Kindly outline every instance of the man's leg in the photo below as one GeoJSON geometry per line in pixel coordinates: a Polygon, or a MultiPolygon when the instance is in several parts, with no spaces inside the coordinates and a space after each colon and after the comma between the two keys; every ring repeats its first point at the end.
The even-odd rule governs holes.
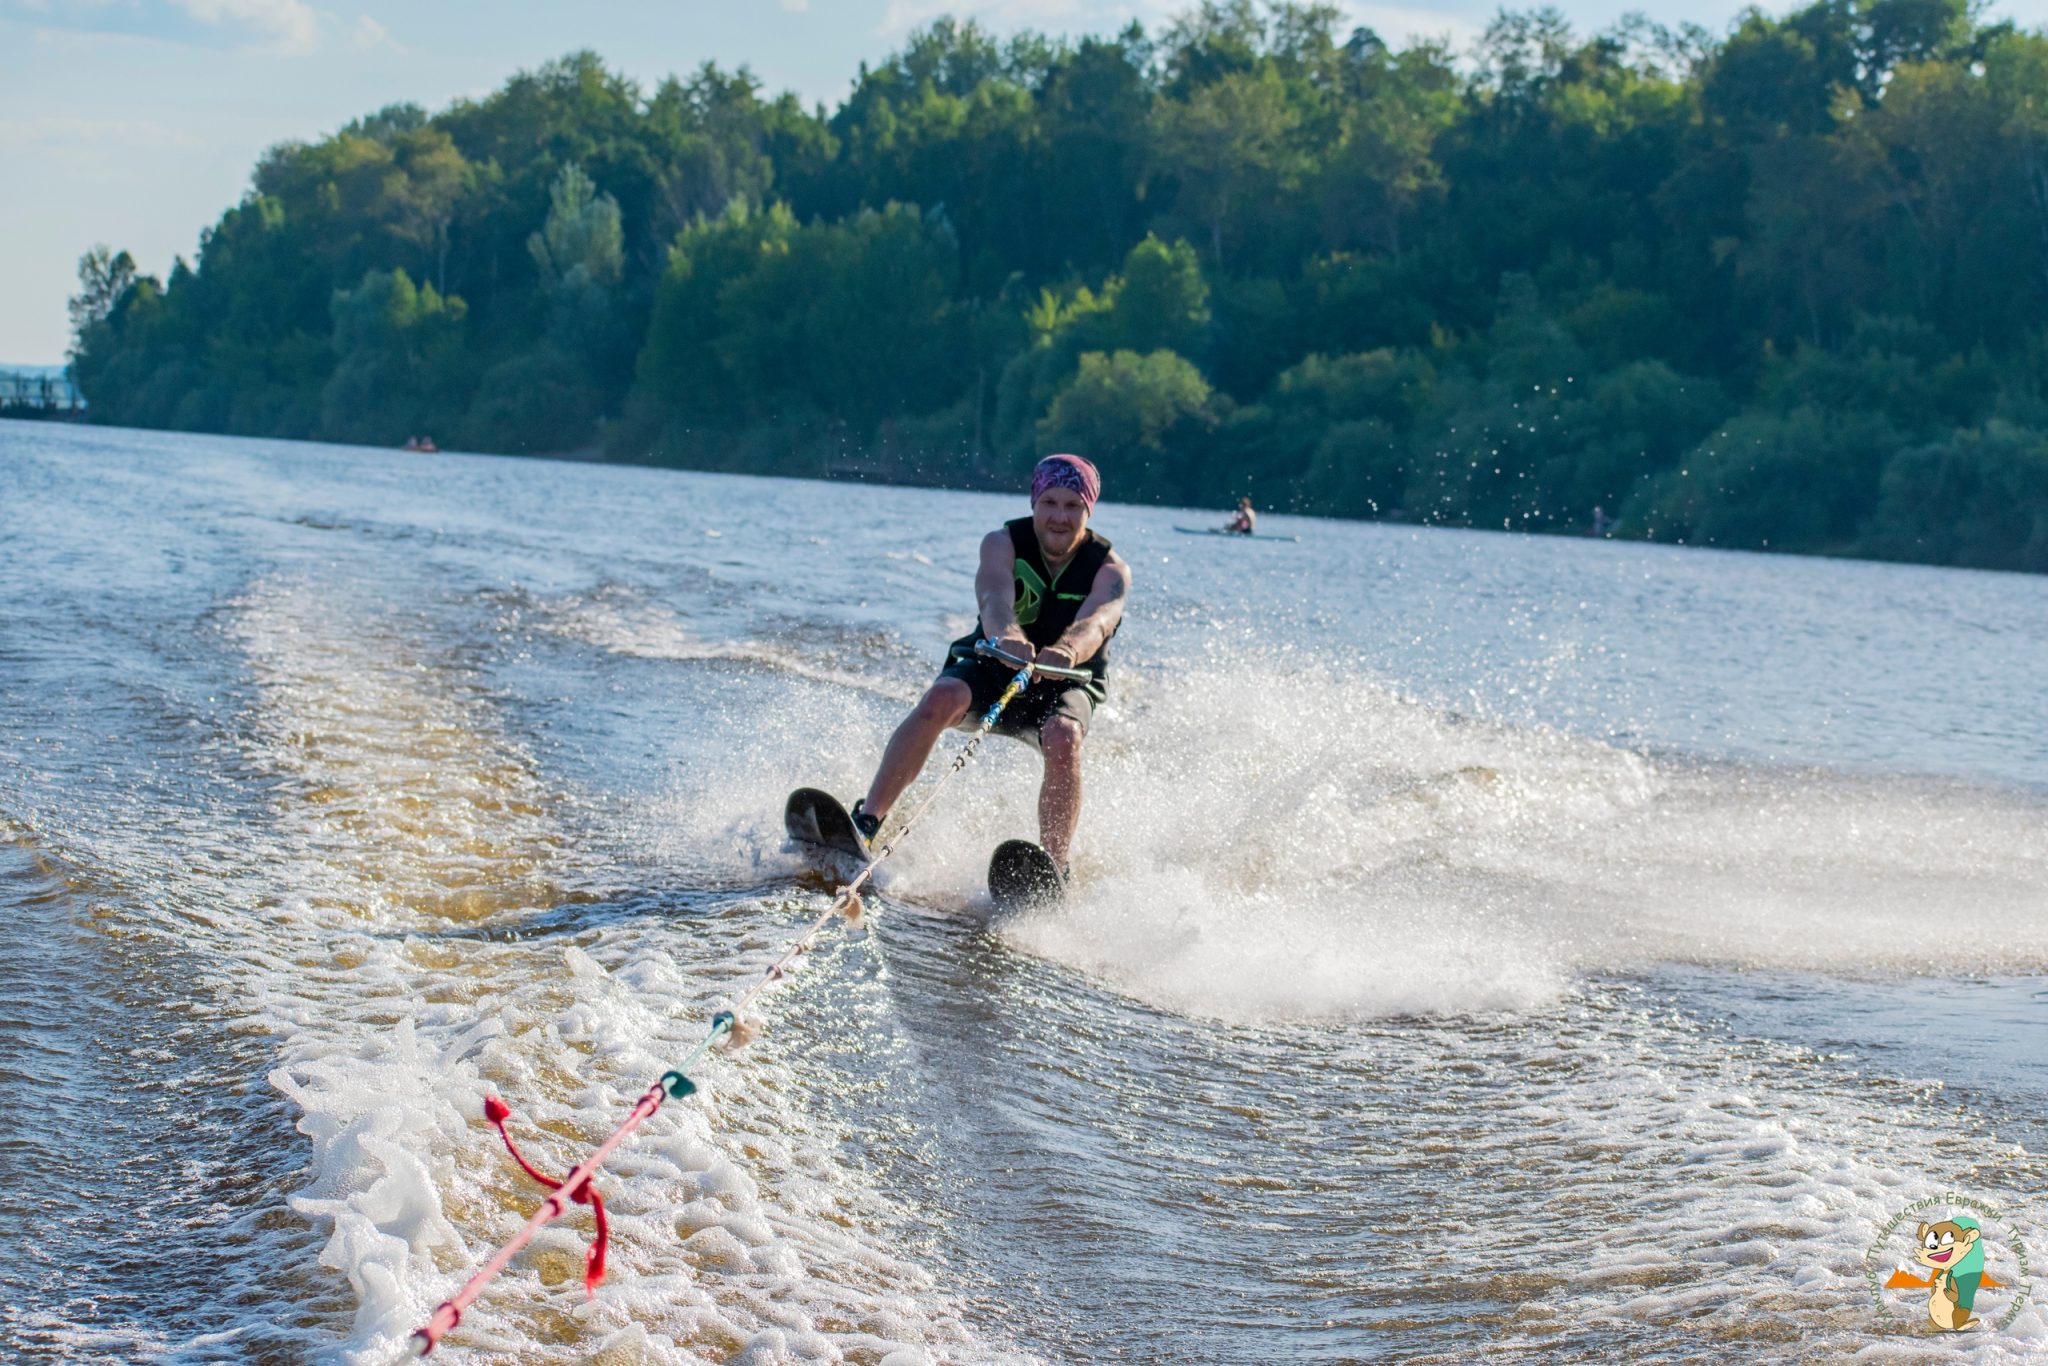
{"type": "Polygon", "coordinates": [[[886,816],[900,795],[920,773],[940,735],[965,717],[972,698],[970,686],[959,678],[943,676],[936,680],[892,735],[863,803],[862,811],[879,819],[886,816]]]}
{"type": "Polygon", "coordinates": [[[1080,755],[1084,729],[1068,716],[1056,715],[1047,720],[1038,733],[1045,766],[1038,807],[1042,846],[1058,868],[1067,869],[1071,844],[1078,821],[1082,792],[1080,755]]]}

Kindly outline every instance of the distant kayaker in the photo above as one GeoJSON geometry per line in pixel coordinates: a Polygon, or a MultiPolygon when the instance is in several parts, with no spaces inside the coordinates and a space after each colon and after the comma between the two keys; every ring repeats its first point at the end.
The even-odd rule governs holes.
{"type": "Polygon", "coordinates": [[[1229,532],[1248,535],[1255,534],[1256,516],[1250,497],[1246,496],[1239,500],[1235,517],[1223,529],[1229,532]]]}

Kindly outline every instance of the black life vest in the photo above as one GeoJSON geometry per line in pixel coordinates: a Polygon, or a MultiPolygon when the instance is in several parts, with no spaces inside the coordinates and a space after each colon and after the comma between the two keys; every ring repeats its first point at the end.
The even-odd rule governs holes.
{"type": "MultiPolygon", "coordinates": [[[[1075,621],[1113,547],[1110,541],[1090,529],[1084,533],[1084,540],[1057,576],[1050,575],[1037,538],[1033,519],[1028,516],[1005,522],[1014,551],[1015,613],[1027,639],[1040,650],[1052,646],[1075,621]]],[[[1107,640],[1091,657],[1076,663],[1095,677],[1086,687],[1093,700],[1100,701],[1106,693],[1107,640]]],[[[951,655],[971,657],[976,641],[991,635],[980,622],[977,631],[954,643],[951,655]]]]}

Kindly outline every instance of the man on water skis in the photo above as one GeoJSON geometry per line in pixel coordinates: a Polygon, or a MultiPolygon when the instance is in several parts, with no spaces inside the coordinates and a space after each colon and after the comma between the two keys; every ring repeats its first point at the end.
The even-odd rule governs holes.
{"type": "Polygon", "coordinates": [[[1038,462],[1031,483],[1031,515],[1008,522],[983,538],[976,581],[977,630],[953,643],[948,663],[890,739],[868,792],[850,814],[863,839],[873,840],[898,798],[917,776],[942,732],[986,711],[1017,673],[1017,666],[973,653],[977,639],[987,639],[1016,660],[1087,671],[1090,681],[1040,678],[1004,709],[995,730],[1036,743],[1045,759],[1038,810],[1042,846],[1064,878],[1082,800],[1080,750],[1094,707],[1105,695],[1107,644],[1119,626],[1130,583],[1130,567],[1088,524],[1101,489],[1097,469],[1078,455],[1058,454],[1038,462]]]}

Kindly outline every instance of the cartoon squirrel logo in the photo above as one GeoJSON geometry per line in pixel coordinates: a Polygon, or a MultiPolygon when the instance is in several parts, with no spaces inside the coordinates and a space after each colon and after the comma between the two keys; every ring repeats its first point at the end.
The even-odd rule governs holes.
{"type": "Polygon", "coordinates": [[[1936,1328],[1946,1331],[1962,1331],[1982,1322],[1971,1312],[1984,1275],[1984,1258],[1979,1221],[1967,1215],[1935,1223],[1919,1223],[1914,1259],[1932,1272],[1928,1316],[1936,1328]]]}

